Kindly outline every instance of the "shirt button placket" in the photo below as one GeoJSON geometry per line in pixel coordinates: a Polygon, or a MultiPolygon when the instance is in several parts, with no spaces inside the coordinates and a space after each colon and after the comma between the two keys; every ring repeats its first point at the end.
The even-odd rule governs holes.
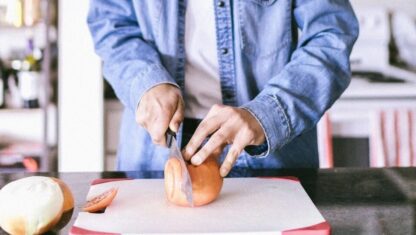
{"type": "Polygon", "coordinates": [[[223,103],[226,105],[235,106],[237,105],[235,93],[235,84],[234,79],[235,79],[233,62],[233,47],[232,28],[230,2],[229,0],[216,0],[216,10],[217,36],[217,43],[218,53],[220,64],[220,69],[221,87],[223,98],[223,103]]]}

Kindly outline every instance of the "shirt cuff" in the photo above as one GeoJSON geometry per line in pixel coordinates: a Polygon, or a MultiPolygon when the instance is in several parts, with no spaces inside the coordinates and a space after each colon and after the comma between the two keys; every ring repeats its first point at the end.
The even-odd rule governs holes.
{"type": "Polygon", "coordinates": [[[265,134],[266,139],[266,143],[258,146],[248,146],[244,149],[248,154],[254,157],[264,157],[269,156],[270,152],[274,152],[282,147],[290,140],[291,130],[287,115],[284,110],[280,102],[277,97],[273,96],[265,95],[259,95],[254,99],[240,107],[248,111],[255,117],[262,127],[265,134]]]}
{"type": "Polygon", "coordinates": [[[131,107],[135,112],[143,95],[149,90],[154,87],[161,84],[170,84],[179,88],[180,89],[178,85],[167,71],[162,66],[157,64],[154,64],[147,67],[147,69],[138,74],[131,84],[130,91],[130,101],[131,107]]]}

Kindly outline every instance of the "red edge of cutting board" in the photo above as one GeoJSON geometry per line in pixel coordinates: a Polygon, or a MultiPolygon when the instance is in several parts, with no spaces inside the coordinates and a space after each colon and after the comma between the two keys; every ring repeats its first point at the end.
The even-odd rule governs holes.
{"type": "MultiPolygon", "coordinates": [[[[284,231],[282,231],[282,235],[327,235],[331,234],[331,229],[329,223],[326,221],[321,223],[303,228],[296,229],[284,231]]],[[[110,233],[94,231],[88,230],[74,226],[73,225],[69,233],[71,235],[85,235],[89,234],[104,235],[120,235],[117,233],[110,233]]],[[[91,182],[91,185],[95,185],[110,182],[120,181],[127,180],[133,180],[130,178],[110,178],[106,179],[96,179],[91,182]]],[[[299,182],[301,181],[298,178],[293,176],[283,176],[281,177],[257,177],[264,179],[280,179],[289,180],[299,182]]]]}
{"type": "Polygon", "coordinates": [[[133,180],[130,178],[103,178],[99,179],[96,179],[91,182],[91,185],[96,185],[109,182],[121,181],[126,180],[133,180]]]}
{"type": "Polygon", "coordinates": [[[326,221],[323,222],[312,226],[296,229],[284,231],[283,230],[282,235],[330,235],[331,233],[331,229],[329,223],[326,221]]]}
{"type": "Polygon", "coordinates": [[[282,176],[280,177],[258,177],[256,178],[269,179],[280,179],[289,180],[299,182],[301,181],[296,177],[292,176],[282,176]]]}
{"type": "Polygon", "coordinates": [[[116,233],[110,233],[94,231],[81,228],[74,226],[72,226],[71,231],[70,229],[69,235],[92,235],[90,234],[99,235],[120,235],[122,234],[116,233]]]}

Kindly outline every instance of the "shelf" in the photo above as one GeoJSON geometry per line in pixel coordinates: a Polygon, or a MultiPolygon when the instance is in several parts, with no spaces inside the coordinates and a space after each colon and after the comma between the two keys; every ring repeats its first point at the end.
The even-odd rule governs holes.
{"type": "Polygon", "coordinates": [[[416,98],[416,83],[406,82],[401,83],[377,82],[371,82],[366,79],[358,77],[353,77],[350,85],[340,98],[343,99],[363,99],[361,100],[370,99],[378,99],[376,100],[385,99],[407,99],[411,100],[416,98]]]}
{"type": "Polygon", "coordinates": [[[0,115],[4,115],[5,114],[9,115],[20,114],[33,114],[38,113],[42,111],[42,108],[34,108],[30,109],[20,108],[8,108],[4,109],[0,109],[0,115]]]}
{"type": "Polygon", "coordinates": [[[45,148],[38,143],[37,150],[32,150],[28,149],[25,153],[16,149],[17,151],[15,153],[13,148],[7,149],[0,149],[0,172],[4,172],[10,169],[13,171],[31,172],[46,171],[56,171],[57,147],[51,147],[45,148]],[[45,156],[48,156],[47,161],[45,157],[45,156]]]}
{"type": "MultiPolygon", "coordinates": [[[[19,165],[19,161],[22,162],[23,170],[28,169],[26,159],[33,157],[37,159],[33,164],[38,165],[40,171],[56,170],[57,140],[57,108],[55,104],[50,104],[50,100],[45,100],[45,106],[35,109],[4,109],[0,110],[0,159],[0,171],[4,171],[1,165],[8,165],[12,171],[20,167],[14,167],[14,163],[19,165]]],[[[52,9],[56,10],[56,2],[45,0],[42,9],[42,18],[38,23],[33,26],[14,27],[4,25],[0,26],[0,58],[4,60],[16,59],[21,57],[20,53],[24,53],[27,49],[29,39],[33,39],[34,47],[43,49],[42,70],[44,81],[48,83],[41,91],[44,97],[50,97],[51,91],[49,86],[52,82],[51,75],[57,71],[52,71],[53,59],[52,50],[56,49],[57,35],[57,27],[51,22],[52,9]]]]}
{"type": "MultiPolygon", "coordinates": [[[[40,109],[0,109],[0,140],[4,141],[8,139],[22,140],[26,141],[37,142],[42,142],[44,134],[44,110],[39,108],[40,109]]],[[[48,109],[48,144],[51,146],[55,146],[57,141],[56,119],[57,113],[57,109],[55,105],[50,105],[48,109]]]]}
{"type": "Polygon", "coordinates": [[[8,30],[12,31],[27,30],[32,30],[36,28],[37,26],[38,25],[28,26],[24,26],[18,27],[10,25],[0,24],[0,31],[10,31],[8,30]]]}
{"type": "Polygon", "coordinates": [[[402,109],[411,110],[416,110],[416,84],[408,82],[404,83],[395,83],[371,82],[366,79],[358,78],[353,78],[350,85],[340,98],[329,110],[330,117],[332,124],[332,131],[334,136],[344,138],[369,138],[371,131],[371,123],[374,119],[374,115],[381,110],[398,110],[402,109]]]}
{"type": "MultiPolygon", "coordinates": [[[[39,25],[35,27],[14,28],[12,27],[0,27],[0,58],[9,58],[12,54],[13,51],[20,50],[24,50],[27,46],[27,41],[30,36],[34,39],[34,45],[39,48],[44,48],[46,43],[46,27],[43,25],[39,25]]],[[[57,28],[53,26],[49,26],[49,42],[57,42],[57,28]]]]}
{"type": "MultiPolygon", "coordinates": [[[[0,32],[18,32],[16,33],[28,32],[38,30],[42,30],[45,28],[45,24],[43,23],[38,23],[38,24],[31,26],[25,26],[19,27],[3,25],[0,25],[0,32]]],[[[56,29],[56,27],[52,25],[48,26],[55,31],[56,29]]],[[[8,36],[6,35],[1,35],[4,36],[8,36]]]]}

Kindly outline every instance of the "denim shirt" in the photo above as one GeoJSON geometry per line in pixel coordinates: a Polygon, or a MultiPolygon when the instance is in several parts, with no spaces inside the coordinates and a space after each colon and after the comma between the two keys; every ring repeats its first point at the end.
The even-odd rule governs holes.
{"type": "MultiPolygon", "coordinates": [[[[358,23],[348,0],[215,0],[214,4],[216,24],[217,52],[223,104],[232,106],[245,108],[257,119],[265,132],[266,142],[261,146],[248,146],[235,163],[238,167],[255,169],[293,167],[318,167],[316,124],[324,113],[344,91],[350,82],[349,54],[358,35],[358,23]]],[[[96,51],[103,61],[103,74],[114,89],[118,97],[125,107],[120,133],[120,141],[118,149],[118,170],[162,170],[168,155],[168,149],[153,145],[148,133],[134,121],[136,109],[144,93],[158,84],[167,83],[184,88],[184,70],[185,64],[184,39],[186,0],[91,0],[88,23],[93,39],[96,51]]]]}

